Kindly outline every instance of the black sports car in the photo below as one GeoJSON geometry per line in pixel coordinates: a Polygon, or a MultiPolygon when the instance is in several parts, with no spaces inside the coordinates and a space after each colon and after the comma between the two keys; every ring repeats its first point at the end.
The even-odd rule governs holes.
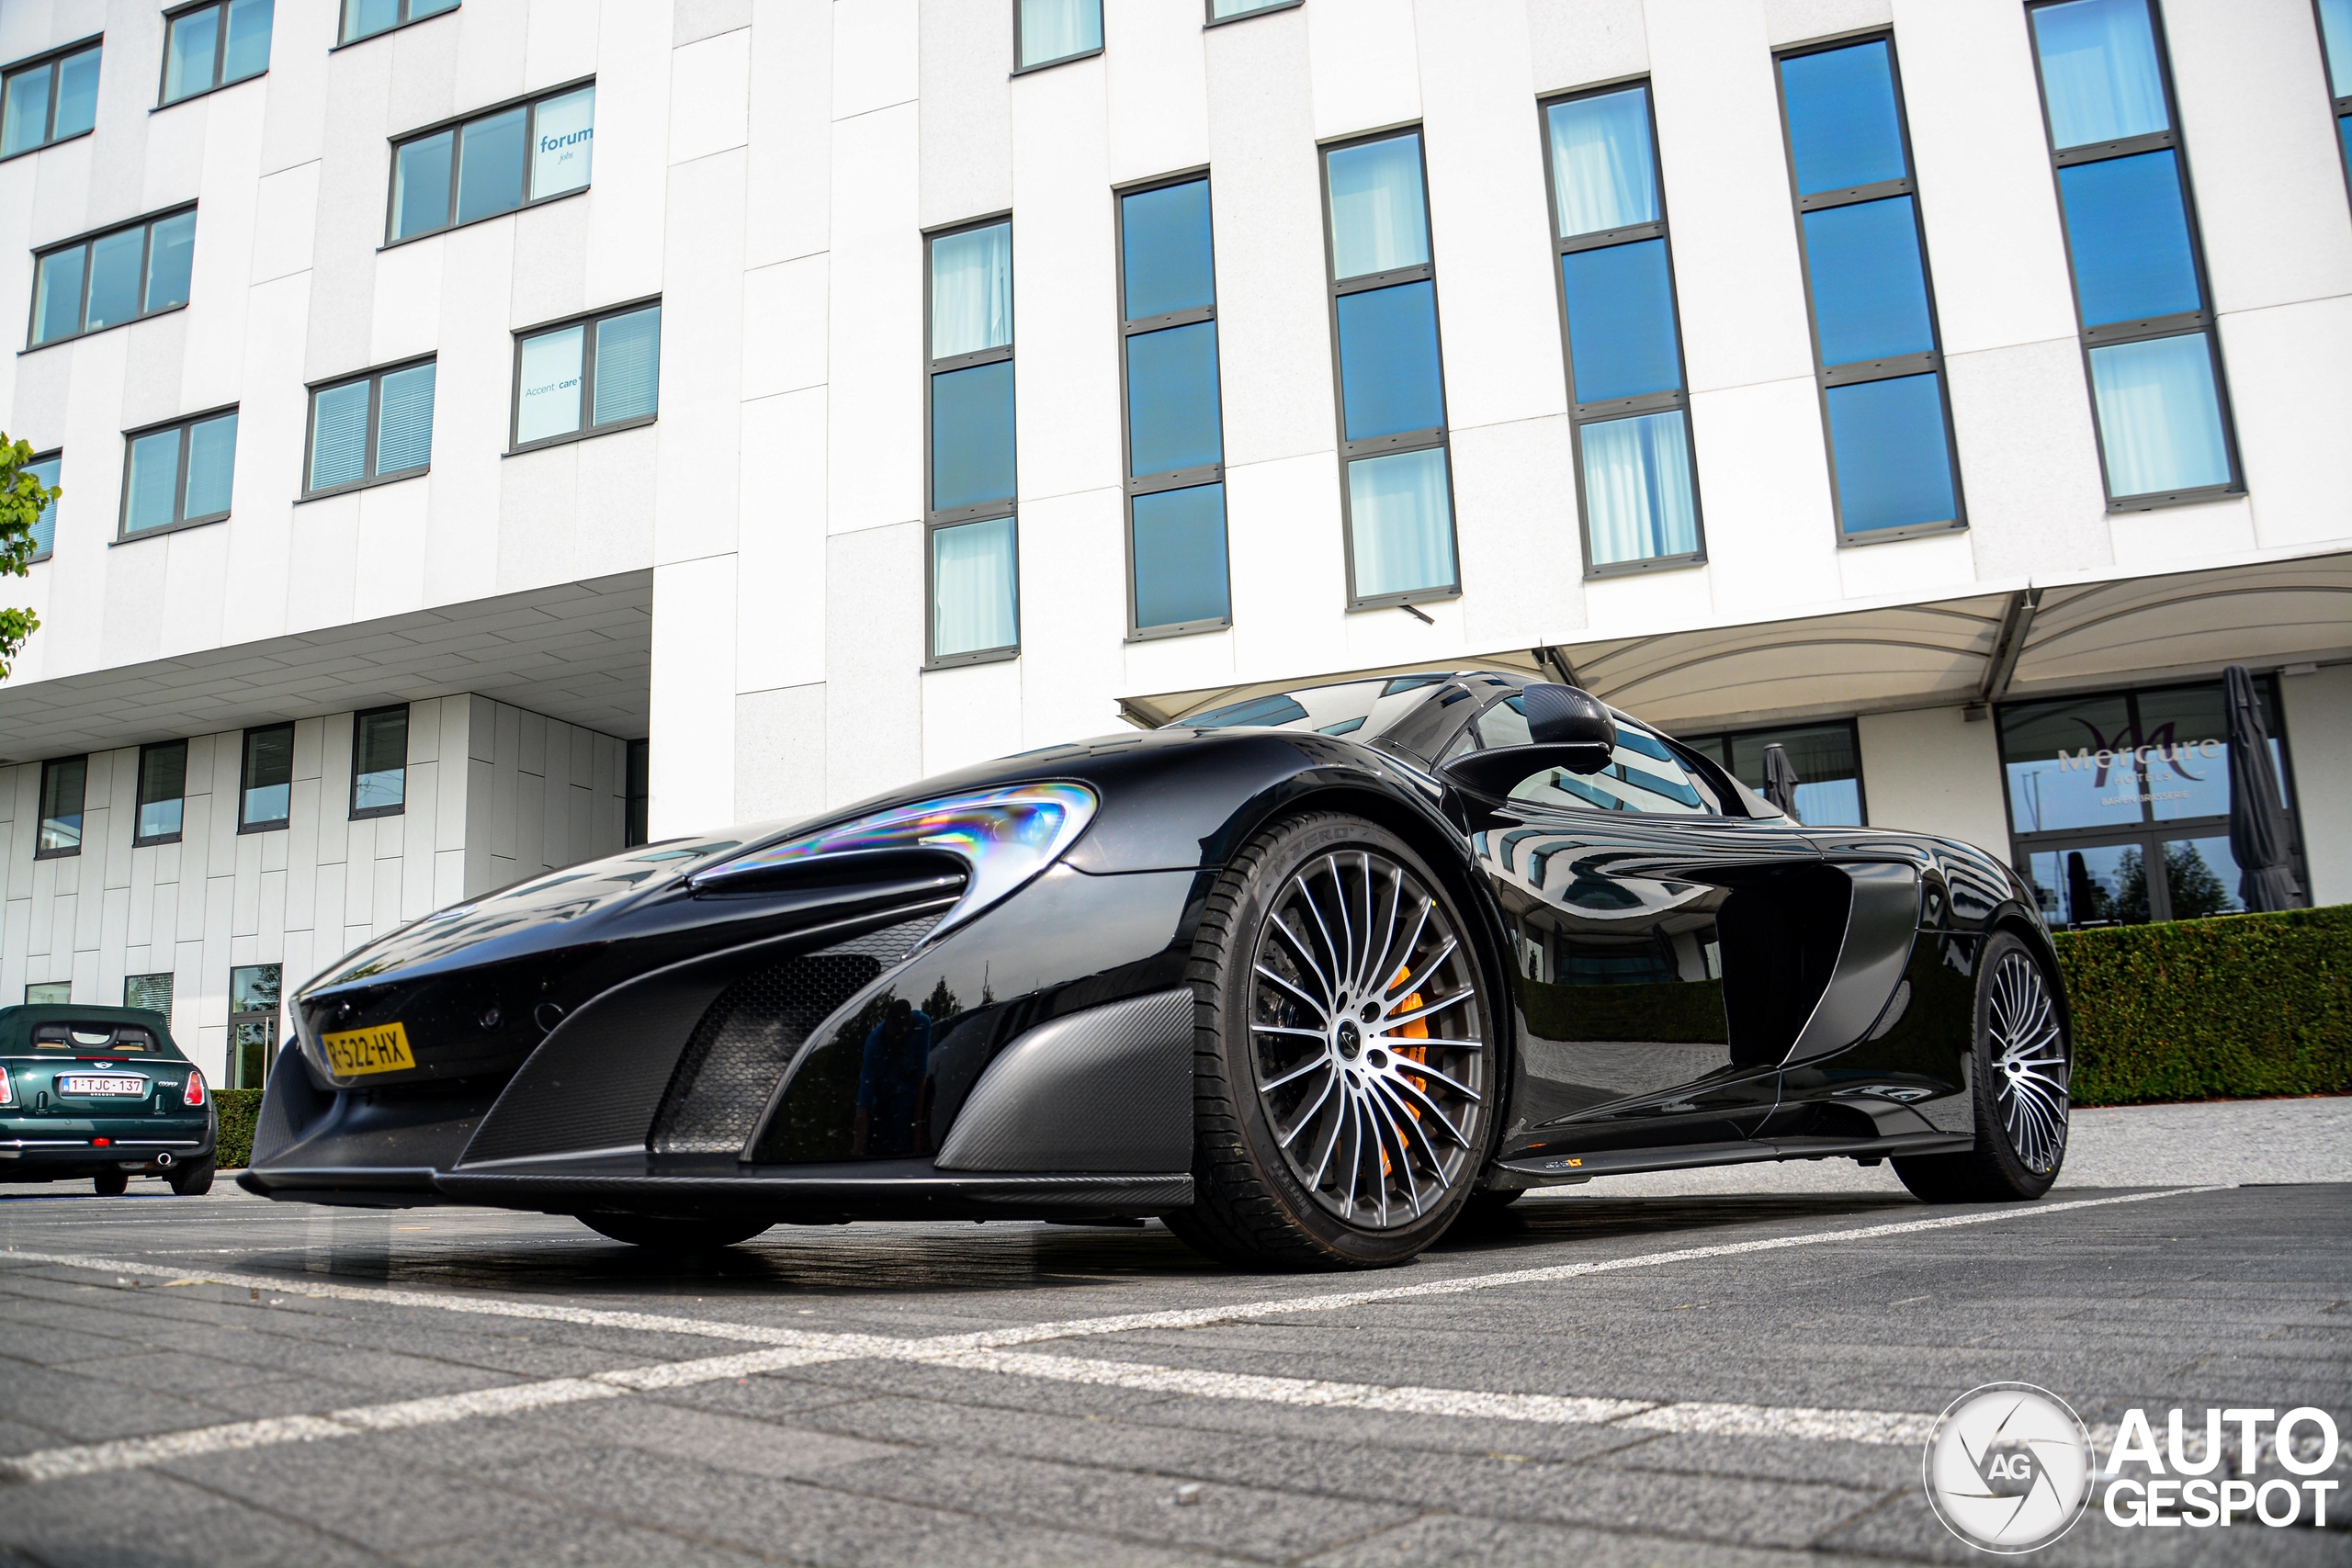
{"type": "Polygon", "coordinates": [[[1236,704],[1157,730],[1049,748],[933,779],[812,823],[654,844],[483,896],[379,939],[303,989],[261,1114],[245,1187],[275,1198],[346,1204],[475,1203],[573,1214],[608,1236],[663,1247],[725,1246],[773,1225],[888,1217],[1161,1218],[1185,1240],[1224,1259],[1277,1266],[1369,1266],[1409,1258],[1471,1207],[1609,1173],[1776,1158],[1889,1158],[1912,1190],[1933,1201],[2034,1198],[2049,1188],[2065,1151],[2070,1028],[2049,938],[2023,883],[1980,850],[1918,833],[1803,827],[1698,754],[1575,688],[1485,671],[1329,682],[1236,704]]]}

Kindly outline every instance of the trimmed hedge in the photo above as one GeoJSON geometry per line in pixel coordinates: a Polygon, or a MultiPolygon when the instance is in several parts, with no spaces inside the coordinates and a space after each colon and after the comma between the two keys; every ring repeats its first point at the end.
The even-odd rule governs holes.
{"type": "Polygon", "coordinates": [[[2073,1102],[2088,1106],[2218,1099],[2352,1093],[2352,905],[2225,917],[2059,933],[2053,937],[2076,1025],[2073,1102]]]}
{"type": "Polygon", "coordinates": [[[219,1122],[217,1165],[223,1169],[242,1168],[248,1163],[257,1114],[264,1093],[261,1089],[213,1089],[219,1122]]]}

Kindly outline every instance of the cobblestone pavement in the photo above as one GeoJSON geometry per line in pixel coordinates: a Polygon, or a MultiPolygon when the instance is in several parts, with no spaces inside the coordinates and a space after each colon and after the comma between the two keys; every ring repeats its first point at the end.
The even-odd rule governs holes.
{"type": "MultiPolygon", "coordinates": [[[[614,1563],[1570,1563],[1980,1561],[1931,1517],[1920,1490],[1920,1440],[1930,1417],[1975,1384],[2014,1379],[2052,1389],[2097,1427],[2128,1409],[2319,1405],[2352,1432],[2352,1210],[2345,1185],[2205,1186],[2197,1150],[2225,1139],[2232,1108],[2164,1108],[2175,1168],[2012,1208],[1925,1207],[1893,1190],[1744,1192],[1735,1173],[1686,1195],[1611,1196],[1603,1185],[1531,1201],[1400,1269],[1353,1277],[1242,1275],[1201,1261],[1159,1227],[886,1225],[777,1230],[714,1259],[664,1264],[557,1218],[456,1210],[375,1212],[277,1205],[238,1193],[175,1200],[148,1182],[115,1201],[23,1187],[0,1201],[0,1562],[62,1564],[614,1563]]],[[[2095,1512],[2034,1562],[2352,1562],[2352,1534],[2339,1529],[2120,1530],[2095,1512]]],[[[2268,1168],[2239,1160],[2222,1180],[2259,1181],[2268,1168]]]]}

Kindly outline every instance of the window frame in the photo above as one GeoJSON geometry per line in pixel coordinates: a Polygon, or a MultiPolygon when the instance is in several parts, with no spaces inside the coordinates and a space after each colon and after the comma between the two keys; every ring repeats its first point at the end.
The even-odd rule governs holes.
{"type": "Polygon", "coordinates": [[[140,746],[133,782],[132,844],[134,849],[182,842],[185,832],[187,792],[187,753],[188,742],[183,739],[144,744],[140,746]],[[142,795],[149,753],[177,746],[182,751],[183,787],[179,798],[182,804],[182,827],[167,834],[141,835],[139,830],[139,815],[148,802],[142,795]]]}
{"type": "MultiPolygon", "coordinates": [[[[295,504],[420,477],[432,471],[430,451],[425,463],[381,475],[375,473],[380,411],[381,382],[388,376],[437,362],[437,353],[430,352],[406,360],[306,385],[306,415],[300,474],[301,485],[295,504]],[[324,393],[364,382],[369,386],[361,479],[330,486],[311,488],[312,464],[318,399],[324,393]]],[[[437,411],[437,375],[435,398],[437,411]]]]}
{"type": "Polygon", "coordinates": [[[121,545],[160,536],[195,527],[210,526],[229,520],[233,514],[233,452],[231,508],[192,518],[175,516],[186,502],[186,488],[193,427],[220,417],[240,413],[241,404],[232,404],[123,432],[123,475],[118,510],[118,533],[111,544],[121,545]],[[138,440],[176,428],[179,432],[178,463],[173,490],[175,521],[132,532],[127,530],[129,502],[131,497],[130,468],[133,448],[138,440]]]}
{"type": "Polygon", "coordinates": [[[1013,302],[1012,341],[1003,345],[933,358],[933,247],[938,240],[1003,224],[1012,230],[1014,217],[1010,209],[922,231],[922,410],[923,535],[922,543],[924,671],[1014,660],[1021,655],[1018,421],[1019,379],[1015,351],[1018,343],[1017,254],[1008,243],[1009,287],[1013,302]],[[1014,363],[1015,435],[1013,495],[1006,500],[939,510],[933,505],[935,483],[933,420],[933,382],[942,374],[993,363],[1014,363]],[[935,651],[936,613],[934,536],[945,528],[1001,518],[1012,519],[1012,571],[1015,641],[994,648],[942,655],[935,651]]]}
{"type": "Polygon", "coordinates": [[[405,815],[406,791],[406,721],[413,721],[413,704],[402,702],[355,712],[353,716],[351,764],[347,793],[347,819],[355,821],[405,815]],[[404,715],[402,764],[402,799],[395,805],[361,808],[357,803],[360,774],[362,720],[377,716],[395,712],[404,715]]]}
{"type": "Polygon", "coordinates": [[[1342,551],[1349,613],[1453,600],[1462,596],[1462,569],[1455,488],[1451,460],[1450,401],[1446,392],[1442,305],[1435,281],[1433,225],[1430,216],[1425,124],[1419,121],[1316,143],[1318,196],[1323,229],[1328,333],[1334,399],[1342,551]],[[1431,317],[1437,338],[1437,392],[1444,422],[1437,427],[1351,442],[1348,439],[1339,304],[1343,297],[1423,280],[1431,286],[1431,317]],[[1357,459],[1432,449],[1440,451],[1445,472],[1449,537],[1453,576],[1451,583],[1369,596],[1359,593],[1353,550],[1352,506],[1349,468],[1357,459]],[[1419,168],[1428,262],[1340,280],[1336,275],[1336,237],[1331,209],[1329,162],[1331,153],[1408,136],[1414,140],[1419,168]]]}
{"type": "MultiPolygon", "coordinates": [[[[62,446],[39,451],[23,468],[27,469],[53,459],[59,463],[60,472],[57,485],[62,492],[62,446]]],[[[54,526],[53,522],[50,547],[28,557],[25,563],[28,567],[48,561],[53,558],[55,551],[54,526]]],[[[52,502],[50,506],[54,507],[58,502],[52,502]]]]}
{"type": "Polygon", "coordinates": [[[1097,29],[1106,40],[1091,49],[1026,64],[1022,63],[1022,39],[1023,0],[1012,0],[1013,29],[1013,68],[1008,75],[1015,77],[1102,55],[1107,42],[1107,27],[1104,20],[1102,0],[1091,0],[1096,7],[1097,29]]]}
{"type": "MultiPolygon", "coordinates": [[[[2347,197],[2352,199],[2352,145],[2347,145],[2345,120],[2352,116],[2352,94],[2337,94],[2330,67],[2330,46],[2322,0],[2312,0],[2316,40],[2318,44],[2322,84],[2329,96],[2339,160],[2346,175],[2347,197]]],[[[2347,53],[2352,53],[2352,39],[2346,39],[2347,53]]]]}
{"type": "Polygon", "coordinates": [[[594,367],[601,326],[605,321],[662,306],[663,296],[657,294],[631,301],[563,317],[513,331],[508,445],[504,455],[510,457],[656,423],[661,416],[660,366],[657,355],[655,409],[650,412],[598,424],[594,423],[594,367]],[[571,431],[522,442],[517,441],[523,379],[523,349],[526,341],[576,326],[583,326],[580,424],[571,431]]]}
{"type": "MultiPolygon", "coordinates": [[[[6,83],[17,75],[48,65],[55,68],[67,59],[96,46],[103,51],[105,33],[101,33],[0,66],[0,102],[5,100],[6,83]]],[[[0,158],[0,162],[13,161],[96,133],[96,116],[91,127],[61,138],[53,135],[62,73],[51,69],[42,141],[0,158]]],[[[103,78],[103,53],[100,67],[103,78]]]]}
{"type": "Polygon", "coordinates": [[[1882,26],[1792,45],[1772,51],[1773,80],[1807,321],[1833,522],[1838,548],[1944,536],[1970,527],[1949,375],[1904,87],[1904,73],[1893,27],[1882,26]],[[1811,212],[1900,197],[1909,197],[1931,345],[1926,352],[1877,361],[1824,362],[1804,217],[1811,212]],[[1952,485],[1953,513],[1951,519],[1858,531],[1846,527],[1827,395],[1833,389],[1922,375],[1937,376],[1947,462],[1952,485]],[[1806,196],[1800,193],[1782,64],[1792,60],[1874,43],[1885,45],[1896,125],[1906,172],[1901,178],[1806,196]]]}
{"type": "Polygon", "coordinates": [[[88,766],[90,752],[49,758],[42,761],[34,816],[36,861],[73,858],[81,855],[88,836],[89,794],[88,766]],[[52,771],[62,765],[78,761],[83,766],[83,791],[76,840],[71,847],[40,848],[40,828],[52,818],[46,809],[49,794],[48,784],[52,771]]]}
{"type": "MultiPolygon", "coordinates": [[[[594,189],[593,180],[571,189],[538,197],[530,197],[531,156],[537,145],[537,110],[545,103],[595,85],[598,78],[592,74],[482,107],[389,137],[390,155],[381,251],[426,240],[589,193],[594,189]],[[525,110],[523,198],[516,207],[458,220],[463,129],[469,124],[496,118],[520,107],[525,110]],[[400,154],[403,147],[445,132],[452,132],[447,221],[439,226],[395,237],[393,231],[398,210],[400,154]]],[[[422,19],[452,14],[458,7],[422,19]]]]}
{"type": "Polygon", "coordinates": [[[1267,0],[1246,10],[1223,17],[1216,17],[1214,10],[1214,0],[1203,0],[1206,18],[1204,28],[1228,25],[1273,13],[1299,8],[1305,4],[1305,0],[1267,0]]]}
{"type": "Polygon", "coordinates": [[[1729,729],[1710,728],[1694,734],[1675,737],[1676,743],[1691,751],[1708,744],[1721,744],[1725,760],[1717,766],[1737,783],[1731,766],[1732,742],[1736,739],[1784,734],[1793,730],[1841,728],[1847,730],[1855,763],[1854,782],[1861,827],[1871,826],[1857,716],[1789,720],[1770,725],[1750,725],[1729,729]]]}
{"type": "Polygon", "coordinates": [[[413,0],[398,0],[402,18],[389,27],[370,32],[345,37],[343,20],[345,10],[345,0],[334,0],[338,19],[336,42],[330,46],[330,53],[372,40],[452,14],[462,8],[462,1],[422,17],[408,16],[413,0]]]}
{"type": "MultiPolygon", "coordinates": [[[[175,1003],[175,971],[168,971],[126,974],[123,977],[123,1007],[130,1008],[136,1006],[130,999],[133,986],[139,981],[162,979],[175,994],[173,998],[175,1003]]],[[[141,1010],[158,1011],[168,1020],[173,1009],[167,1007],[160,1010],[141,1010]]]]}
{"type": "Polygon", "coordinates": [[[232,1081],[223,1086],[243,1089],[265,1089],[284,1042],[280,1019],[285,1008],[283,962],[232,965],[227,1001],[229,1006],[224,1077],[232,1081]],[[236,1008],[236,977],[239,973],[268,969],[279,971],[277,985],[278,999],[276,1007],[268,1010],[240,1010],[236,1008]],[[261,1083],[243,1083],[243,1055],[238,1039],[239,1024],[249,1021],[261,1023],[266,1032],[262,1055],[261,1083]]]}
{"type": "MultiPolygon", "coordinates": [[[[228,38],[227,13],[232,0],[194,0],[161,13],[164,30],[164,47],[159,66],[157,98],[150,112],[158,112],[266,75],[270,68],[266,61],[262,69],[229,82],[222,79],[228,38]],[[199,11],[217,6],[222,15],[217,28],[210,85],[173,98],[164,96],[169,73],[171,28],[181,19],[199,11]]],[[[271,44],[274,52],[275,34],[275,16],[273,5],[271,44]]]]}
{"type": "MultiPolygon", "coordinates": [[[[162,222],[197,211],[199,203],[191,200],[126,221],[113,223],[35,248],[32,253],[32,286],[29,289],[26,346],[19,354],[28,354],[113,331],[188,308],[191,301],[184,300],[151,310],[143,309],[153,261],[153,228],[162,222]],[[76,331],[35,342],[40,303],[39,269],[47,257],[77,248],[89,249],[98,241],[135,229],[143,231],[138,289],[142,308],[121,320],[94,329],[86,325],[93,270],[85,257],[82,271],[76,331]]],[[[189,293],[193,295],[193,268],[189,293]]]]}
{"type": "Polygon", "coordinates": [[[290,828],[291,809],[291,755],[296,731],[294,720],[248,726],[240,731],[240,761],[238,791],[235,808],[238,834],[287,830],[290,828]],[[250,781],[253,735],[283,728],[288,738],[289,768],[288,813],[284,818],[248,821],[245,816],[247,797],[253,786],[250,781]]]}
{"type": "Polygon", "coordinates": [[[1708,559],[1706,527],[1693,423],[1670,219],[1657,133],[1655,90],[1647,73],[1539,96],[1535,103],[1538,152],[1544,173],[1547,231],[1551,236],[1553,286],[1566,378],[1577,536],[1585,581],[1705,565],[1708,559]],[[1673,312],[1679,387],[1672,391],[1585,405],[1577,401],[1564,263],[1569,254],[1607,248],[1653,238],[1664,243],[1670,307],[1673,312]],[[1690,472],[1692,510],[1696,547],[1690,552],[1596,565],[1593,558],[1582,442],[1585,425],[1671,411],[1683,412],[1690,472]],[[1652,173],[1660,217],[1654,221],[1565,238],[1559,235],[1558,193],[1550,146],[1549,112],[1556,106],[1634,88],[1643,88],[1649,128],[1652,173]]]}
{"type": "Polygon", "coordinates": [[[2033,14],[2066,0],[2026,0],[2027,45],[2031,60],[2068,275],[2070,305],[2076,315],[2079,350],[2108,514],[2118,515],[2206,502],[2246,494],[2246,485],[2190,166],[2170,60],[2168,35],[2159,0],[2141,0],[2148,15],[2168,129],[2113,141],[2088,143],[2060,152],[2055,143],[2033,14]],[[2081,319],[2081,299],[2061,175],[2064,168],[2158,151],[2173,151],[2191,262],[2203,304],[2198,310],[2133,321],[2088,326],[2081,319]],[[2091,357],[2094,349],[2197,333],[2203,333],[2213,374],[2217,414],[2230,478],[2222,484],[2116,497],[2110,485],[2091,357]]]}
{"type": "Polygon", "coordinates": [[[1214,181],[1206,165],[1112,187],[1120,374],[1119,403],[1123,498],[1123,552],[1125,563],[1126,642],[1133,643],[1227,629],[1233,626],[1229,512],[1227,518],[1226,615],[1218,617],[1141,626],[1136,613],[1134,502],[1140,496],[1227,482],[1223,455],[1223,412],[1222,336],[1217,346],[1217,412],[1220,451],[1218,461],[1200,468],[1166,471],[1140,477],[1132,474],[1131,390],[1127,344],[1135,336],[1217,320],[1216,304],[1135,320],[1125,317],[1125,201],[1127,197],[1195,183],[1209,186],[1212,276],[1215,265],[1214,181]]]}

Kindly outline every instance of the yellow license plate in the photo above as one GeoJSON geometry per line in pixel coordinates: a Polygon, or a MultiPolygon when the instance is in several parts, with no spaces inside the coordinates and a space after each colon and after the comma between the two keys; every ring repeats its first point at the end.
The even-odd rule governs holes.
{"type": "Polygon", "coordinates": [[[397,1021],[356,1031],[323,1034],[321,1043],[328,1066],[336,1076],[345,1077],[412,1068],[416,1066],[401,1022],[397,1021]]]}

